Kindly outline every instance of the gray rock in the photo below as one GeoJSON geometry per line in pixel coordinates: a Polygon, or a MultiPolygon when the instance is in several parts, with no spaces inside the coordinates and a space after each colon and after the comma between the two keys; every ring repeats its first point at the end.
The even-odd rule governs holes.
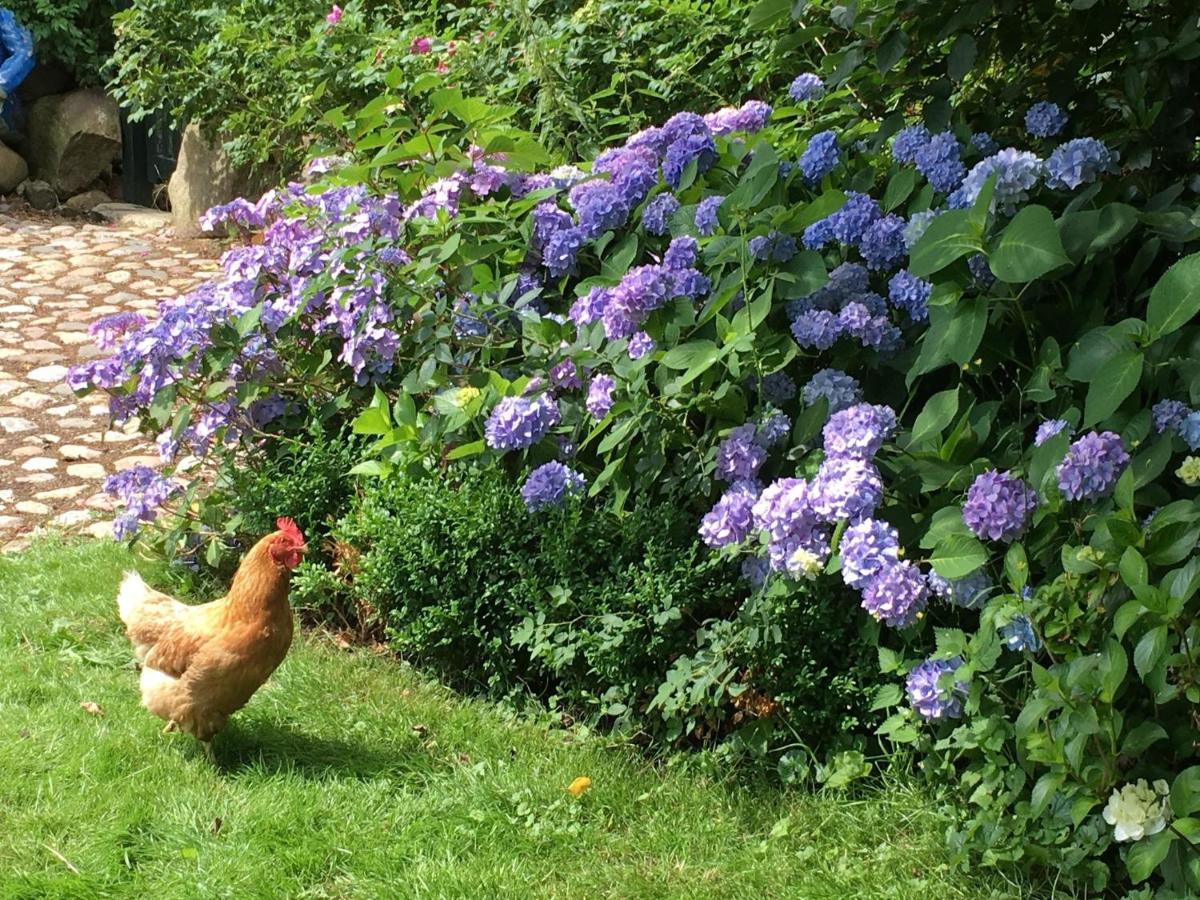
{"type": "Polygon", "coordinates": [[[171,213],[132,204],[109,201],[93,206],[89,212],[107,221],[136,229],[153,230],[171,225],[173,221],[171,213]]]}
{"type": "Polygon", "coordinates": [[[168,192],[176,234],[179,238],[214,237],[219,235],[201,230],[198,219],[211,207],[225,203],[248,192],[250,183],[246,172],[232,165],[218,141],[207,138],[196,124],[189,124],[183,134],[175,170],[169,181],[168,192]]]}
{"type": "Polygon", "coordinates": [[[0,194],[12,193],[28,176],[29,172],[28,165],[22,157],[0,142],[0,194]]]}
{"type": "Polygon", "coordinates": [[[49,183],[60,196],[68,197],[87,189],[99,178],[109,175],[114,162],[121,158],[121,141],[118,106],[114,100],[95,88],[42,97],[29,106],[26,157],[31,163],[36,177],[49,183]]]}
{"type": "Polygon", "coordinates": [[[112,203],[112,199],[105,191],[92,190],[72,197],[65,202],[64,206],[73,211],[80,212],[89,212],[99,205],[112,203]]]}
{"type": "Polygon", "coordinates": [[[39,180],[26,180],[18,188],[17,193],[26,200],[29,205],[35,209],[46,211],[55,209],[58,205],[58,197],[54,190],[47,182],[39,180]]]}

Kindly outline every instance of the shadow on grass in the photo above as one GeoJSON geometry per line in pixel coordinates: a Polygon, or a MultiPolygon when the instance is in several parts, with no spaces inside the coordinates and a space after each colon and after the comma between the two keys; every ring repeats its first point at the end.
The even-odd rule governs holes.
{"type": "Polygon", "coordinates": [[[270,774],[295,774],[308,779],[323,780],[353,778],[365,780],[385,775],[423,775],[435,770],[435,761],[418,747],[407,748],[372,745],[369,738],[350,740],[331,739],[302,731],[285,724],[260,720],[234,721],[213,742],[216,768],[224,774],[233,776],[253,770],[270,774]]]}

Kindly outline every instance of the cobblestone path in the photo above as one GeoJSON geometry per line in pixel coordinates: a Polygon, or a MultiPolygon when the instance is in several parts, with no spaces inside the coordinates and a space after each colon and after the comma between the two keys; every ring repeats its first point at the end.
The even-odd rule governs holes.
{"type": "Polygon", "coordinates": [[[157,454],[136,433],[133,425],[110,431],[106,398],[98,393],[78,399],[63,381],[69,366],[99,354],[87,332],[90,322],[125,310],[152,316],[159,301],[190,289],[216,268],[218,248],[210,242],[176,242],[169,228],[154,229],[134,224],[105,225],[46,217],[0,201],[0,550],[15,550],[27,544],[27,535],[40,525],[108,535],[114,504],[101,488],[107,474],[142,463],[158,464],[157,454]]]}

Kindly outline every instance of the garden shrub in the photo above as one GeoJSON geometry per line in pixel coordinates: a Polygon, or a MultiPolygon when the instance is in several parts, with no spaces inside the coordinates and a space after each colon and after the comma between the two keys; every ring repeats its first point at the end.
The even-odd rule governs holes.
{"type": "Polygon", "coordinates": [[[542,515],[530,515],[504,471],[488,469],[420,480],[390,479],[371,486],[330,535],[343,560],[337,573],[306,563],[297,581],[298,602],[336,622],[355,622],[368,631],[383,632],[395,651],[460,686],[510,698],[529,692],[572,714],[665,739],[714,741],[739,723],[767,715],[786,721],[799,737],[813,743],[852,735],[865,718],[876,670],[874,650],[855,643],[857,623],[845,605],[782,598],[789,647],[755,634],[762,611],[745,604],[746,584],[695,539],[694,512],[686,502],[643,498],[624,517],[589,513],[579,503],[542,515]],[[761,697],[760,706],[745,711],[749,697],[761,697]]]}
{"type": "MultiPolygon", "coordinates": [[[[328,181],[217,209],[212,218],[262,235],[228,253],[221,278],[163,309],[158,323],[115,320],[95,326],[116,352],[73,371],[73,386],[109,390],[115,417],[136,416],[164,441],[164,471],[117,475],[110,486],[127,500],[121,534],[153,518],[180,449],[230,462],[237,447],[296,430],[280,413],[293,404],[326,408],[375,443],[354,471],[389,486],[462,465],[520,471],[511,499],[545,522],[582,503],[582,519],[631,516],[644,504],[686,497],[711,508],[692,520],[702,540],[755,587],[737,615],[767,648],[746,682],[769,701],[792,686],[801,707],[803,678],[785,669],[799,630],[833,603],[859,612],[857,636],[893,680],[872,694],[881,741],[917,755],[933,781],[956,792],[963,816],[951,840],[973,859],[1049,869],[1084,892],[1147,882],[1172,897],[1200,891],[1200,767],[1197,746],[1200,538],[1200,369],[1200,222],[1191,170],[1197,158],[1188,95],[1200,46],[1195,18],[1169,3],[1126,17],[1124,4],[1031,5],[1021,27],[988,2],[967,8],[920,2],[867,15],[839,5],[795,40],[822,38],[830,56],[778,94],[706,116],[685,112],[632,136],[585,165],[530,173],[540,153],[506,110],[429,79],[328,119],[357,150],[348,166],[321,159],[328,181]],[[1011,42],[1032,21],[1034,50],[1074,27],[1086,38],[1061,37],[1080,77],[1069,89],[1011,42]],[[423,115],[400,122],[382,112],[407,100],[423,115]]],[[[691,651],[672,661],[651,706],[695,704],[693,682],[735,626],[712,617],[691,651]]],[[[793,737],[778,717],[755,735],[781,761],[793,737]]],[[[752,16],[784,23],[792,6],[766,0],[752,16]]]]}
{"type": "Polygon", "coordinates": [[[118,5],[114,0],[7,0],[5,5],[34,36],[37,57],[41,62],[52,61],[63,66],[82,85],[89,86],[101,83],[103,70],[113,46],[113,33],[111,18],[118,5]]]}

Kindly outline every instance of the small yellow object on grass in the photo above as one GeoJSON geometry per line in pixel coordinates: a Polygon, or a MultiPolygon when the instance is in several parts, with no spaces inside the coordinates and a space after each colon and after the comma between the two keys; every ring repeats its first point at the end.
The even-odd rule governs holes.
{"type": "Polygon", "coordinates": [[[592,786],[592,780],[586,776],[579,776],[574,779],[567,788],[567,792],[576,797],[579,796],[592,786]]]}

